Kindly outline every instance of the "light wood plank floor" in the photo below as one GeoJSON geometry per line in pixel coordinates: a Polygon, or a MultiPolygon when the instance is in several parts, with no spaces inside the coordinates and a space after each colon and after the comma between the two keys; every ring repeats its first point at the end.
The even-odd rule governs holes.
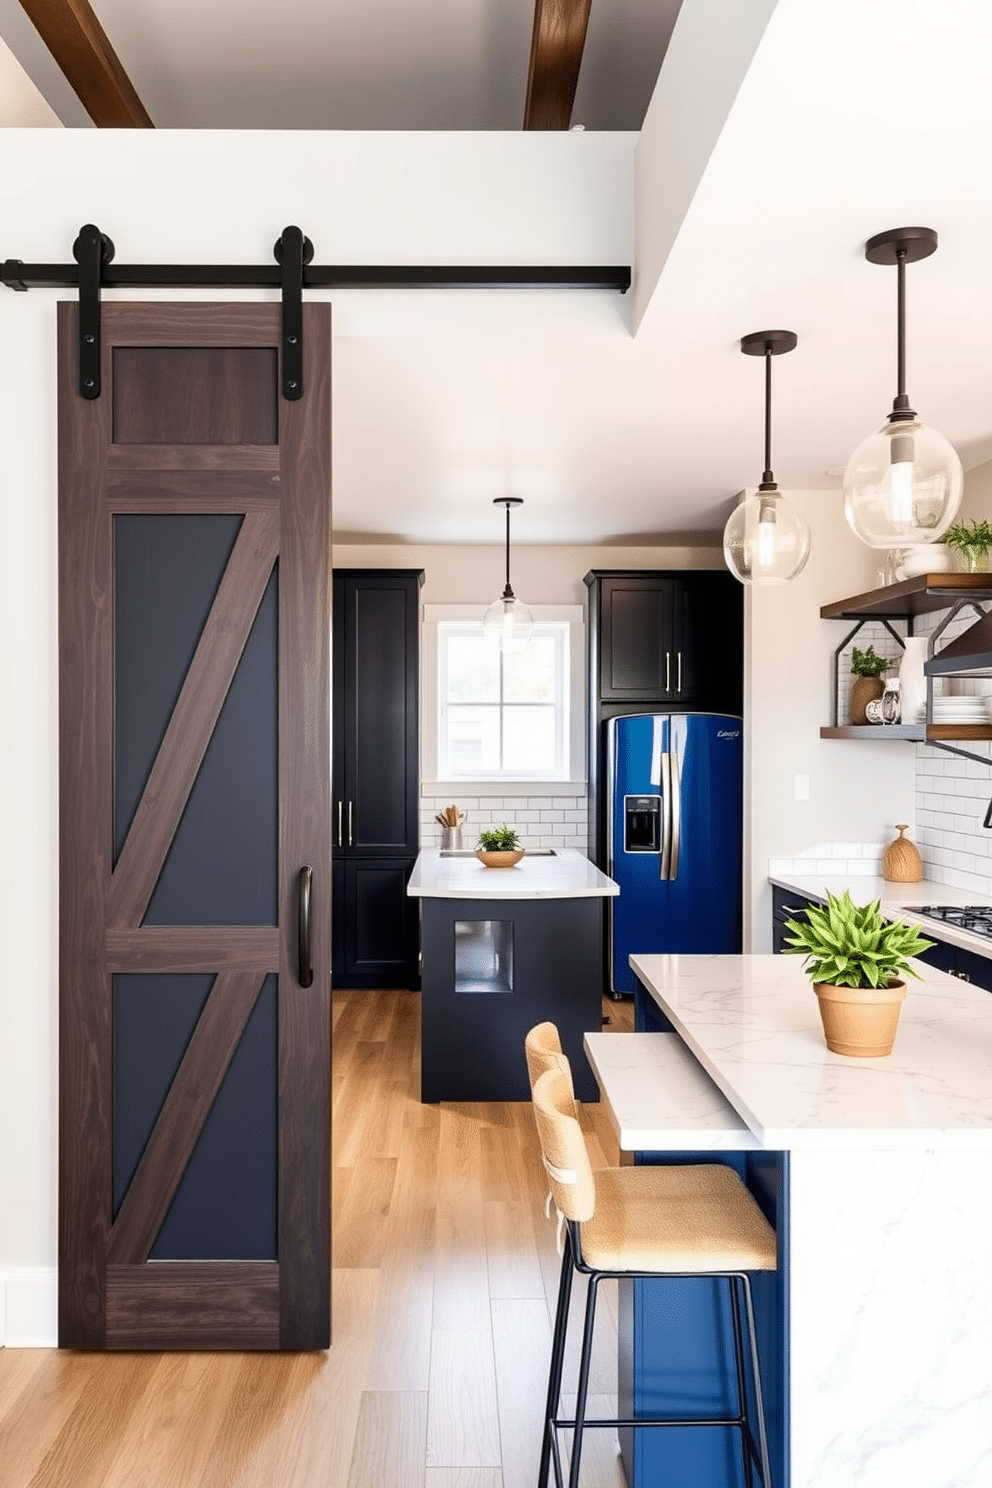
{"type": "MultiPolygon", "coordinates": [[[[411,992],[334,993],[333,1346],[318,1355],[187,1354],[97,1355],[0,1349],[0,1484],[15,1488],[534,1488],[558,1269],[553,1227],[542,1212],[546,1193],[529,1104],[419,1104],[419,998],[411,992]]],[[[600,1414],[614,1408],[616,1387],[616,1299],[606,1290],[592,1388],[600,1414]]],[[[624,1488],[613,1432],[590,1432],[583,1460],[583,1488],[624,1488]]],[[[590,1104],[582,1112],[594,1160],[617,1162],[616,1146],[601,1110],[590,1104]]],[[[612,1030],[631,1027],[630,1004],[603,1003],[612,1030]]]]}

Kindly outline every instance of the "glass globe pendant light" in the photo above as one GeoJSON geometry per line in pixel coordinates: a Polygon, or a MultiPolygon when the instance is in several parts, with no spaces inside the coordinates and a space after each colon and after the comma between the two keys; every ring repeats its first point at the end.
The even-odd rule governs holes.
{"type": "Polygon", "coordinates": [[[730,516],[724,531],[723,544],[725,560],[732,574],[744,584],[770,585],[788,582],[801,572],[809,556],[810,532],[806,521],[779,492],[771,468],[771,357],[794,350],[798,339],[792,331],[774,330],[748,334],[739,343],[744,354],[765,357],[765,468],[757,492],[745,497],[730,516]]]}
{"type": "Polygon", "coordinates": [[[962,464],[952,446],[940,433],[920,423],[905,391],[905,265],[930,256],[937,249],[937,234],[933,229],[916,227],[890,230],[872,237],[864,247],[868,262],[897,266],[897,392],[887,424],[860,444],[849,459],[843,479],[845,517],[855,534],[869,546],[889,549],[936,541],[952,522],[960,504],[963,490],[962,464]]]}
{"type": "Polygon", "coordinates": [[[533,619],[530,609],[514,596],[510,581],[510,508],[524,504],[521,497],[501,497],[495,499],[493,504],[506,506],[505,548],[506,562],[506,580],[502,595],[487,608],[483,617],[483,635],[506,655],[522,651],[529,642],[533,626],[533,619]]]}

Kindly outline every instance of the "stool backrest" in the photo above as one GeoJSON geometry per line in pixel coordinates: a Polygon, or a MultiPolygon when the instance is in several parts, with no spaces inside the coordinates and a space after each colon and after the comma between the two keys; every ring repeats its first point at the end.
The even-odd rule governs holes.
{"type": "Polygon", "coordinates": [[[566,1219],[581,1222],[591,1219],[595,1211],[596,1196],[595,1181],[583,1133],[576,1115],[570,1074],[559,1068],[549,1068],[539,1075],[532,1092],[535,1117],[545,1165],[553,1197],[559,1211],[566,1219]]]}
{"type": "Polygon", "coordinates": [[[546,1021],[532,1027],[527,1034],[525,1040],[525,1051],[530,1085],[532,1093],[537,1079],[547,1068],[561,1068],[563,1061],[567,1068],[567,1060],[562,1051],[558,1029],[553,1022],[546,1021]]]}

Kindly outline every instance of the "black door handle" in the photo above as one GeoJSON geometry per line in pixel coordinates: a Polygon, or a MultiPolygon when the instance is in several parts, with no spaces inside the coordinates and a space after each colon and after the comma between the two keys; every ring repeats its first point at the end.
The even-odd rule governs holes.
{"type": "Polygon", "coordinates": [[[311,957],[311,904],[312,870],[311,866],[304,866],[300,871],[299,877],[298,932],[299,954],[299,985],[304,988],[309,988],[313,982],[313,973],[311,957]]]}

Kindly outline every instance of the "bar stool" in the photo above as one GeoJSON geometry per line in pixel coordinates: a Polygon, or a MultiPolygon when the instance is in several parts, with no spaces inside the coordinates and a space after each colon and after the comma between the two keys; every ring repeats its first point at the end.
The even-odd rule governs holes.
{"type": "Polygon", "coordinates": [[[561,1277],[554,1329],[538,1488],[547,1488],[549,1465],[553,1460],[557,1488],[563,1485],[559,1432],[563,1427],[573,1431],[569,1488],[578,1488],[583,1434],[586,1427],[732,1427],[740,1431],[745,1483],[752,1488],[756,1463],[763,1488],[772,1488],[749,1272],[776,1269],[776,1235],[734,1169],[719,1164],[617,1167],[593,1172],[575,1106],[566,1058],[565,1068],[550,1066],[533,1082],[533,1103],[543,1156],[553,1197],[565,1227],[561,1277]],[[738,1409],[734,1417],[585,1419],[598,1285],[604,1278],[629,1279],[705,1277],[726,1279],[731,1300],[738,1409]],[[575,1271],[589,1277],[574,1419],[558,1416],[570,1292],[575,1271]],[[742,1335],[742,1301],[754,1387],[755,1407],[753,1424],[749,1410],[742,1335]]]}

